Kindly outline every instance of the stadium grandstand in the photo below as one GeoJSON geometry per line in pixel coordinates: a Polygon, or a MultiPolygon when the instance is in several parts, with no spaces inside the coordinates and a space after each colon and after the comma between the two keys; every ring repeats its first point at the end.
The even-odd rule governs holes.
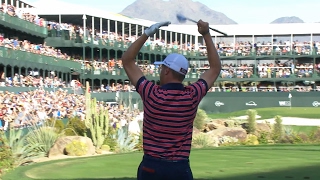
{"type": "MultiPolygon", "coordinates": [[[[0,70],[1,80],[0,84],[2,107],[0,117],[3,125],[6,118],[13,122],[23,110],[14,110],[19,101],[29,104],[22,109],[38,107],[51,116],[63,111],[65,116],[72,114],[76,111],[81,115],[84,109],[83,104],[79,103],[83,97],[83,86],[87,80],[93,93],[101,101],[114,101],[119,92],[131,92],[135,90],[130,84],[122,66],[121,57],[126,48],[140,36],[146,28],[155,22],[129,17],[114,13],[86,10],[74,8],[54,8],[48,4],[36,7],[22,1],[1,0],[0,13],[0,70]],[[74,108],[67,109],[72,104],[74,108]],[[35,98],[37,103],[33,104],[35,98]],[[44,103],[50,107],[45,107],[44,103]]],[[[320,28],[320,23],[300,24],[233,25],[215,25],[215,28],[227,33],[229,37],[224,37],[214,32],[211,33],[222,61],[223,67],[219,78],[209,92],[299,92],[320,91],[320,33],[316,30],[320,28]]],[[[186,84],[196,81],[202,72],[208,68],[205,44],[195,25],[171,25],[162,29],[147,41],[137,58],[137,62],[145,74],[147,78],[157,83],[159,76],[158,68],[154,62],[163,60],[167,54],[174,52],[183,54],[190,62],[190,68],[185,80],[186,84]]],[[[23,124],[21,118],[16,122],[17,127],[23,124]]],[[[44,118],[42,113],[40,120],[44,118]]],[[[108,102],[103,104],[109,106],[108,102]]]]}

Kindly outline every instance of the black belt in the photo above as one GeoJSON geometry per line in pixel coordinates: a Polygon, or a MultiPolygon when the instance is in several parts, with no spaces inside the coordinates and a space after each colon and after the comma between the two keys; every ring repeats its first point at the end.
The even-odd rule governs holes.
{"type": "Polygon", "coordinates": [[[186,159],[172,160],[165,158],[161,158],[155,157],[145,154],[143,157],[143,159],[156,161],[163,162],[179,163],[182,162],[189,162],[189,160],[187,157],[186,159]]]}

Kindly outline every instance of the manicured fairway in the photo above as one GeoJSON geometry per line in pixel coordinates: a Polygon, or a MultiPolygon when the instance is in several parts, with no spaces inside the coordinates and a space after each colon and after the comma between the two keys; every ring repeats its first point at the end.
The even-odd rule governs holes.
{"type": "MultiPolygon", "coordinates": [[[[258,115],[261,116],[262,119],[266,119],[273,118],[277,115],[279,115],[283,117],[296,117],[303,118],[320,119],[320,108],[312,107],[292,107],[291,109],[288,107],[278,107],[274,108],[257,108],[258,115]]],[[[225,118],[242,116],[246,115],[246,110],[241,110],[243,111],[238,111],[230,113],[213,114],[209,114],[209,117],[214,119],[225,118]]]]}
{"type": "MultiPolygon", "coordinates": [[[[243,180],[266,179],[278,180],[293,179],[320,179],[320,145],[318,146],[266,146],[244,147],[229,147],[210,149],[198,149],[192,151],[191,160],[191,165],[193,170],[194,176],[196,180],[209,180],[213,179],[218,180],[243,180]]],[[[101,156],[53,161],[18,168],[5,176],[2,180],[23,180],[38,179],[47,180],[51,179],[62,180],[78,180],[101,179],[134,180],[136,175],[136,169],[142,157],[142,153],[131,153],[129,154],[122,154],[101,156]]]]}

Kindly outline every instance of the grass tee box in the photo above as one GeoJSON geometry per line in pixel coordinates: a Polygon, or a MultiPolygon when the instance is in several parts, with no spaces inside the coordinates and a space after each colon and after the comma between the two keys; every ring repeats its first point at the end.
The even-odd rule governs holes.
{"type": "MultiPolygon", "coordinates": [[[[260,117],[261,115],[261,119],[268,119],[273,118],[277,115],[284,117],[296,117],[303,118],[320,119],[320,108],[310,107],[291,107],[293,108],[287,107],[275,107],[273,108],[259,108],[255,109],[257,112],[260,117]]],[[[246,110],[240,110],[242,111],[237,111],[229,113],[213,114],[209,114],[209,117],[213,119],[218,119],[222,118],[225,119],[231,117],[236,117],[246,115],[246,110]]]]}
{"type": "MultiPolygon", "coordinates": [[[[295,179],[320,179],[320,158],[319,154],[320,150],[320,145],[316,146],[308,146],[310,145],[300,146],[296,145],[286,146],[268,145],[270,146],[238,147],[225,147],[213,149],[193,149],[191,156],[191,164],[194,174],[195,180],[245,180],[268,179],[276,180],[295,179]]],[[[142,153],[131,153],[129,154],[121,154],[72,159],[54,161],[36,164],[35,165],[20,167],[4,176],[2,180],[29,180],[34,179],[49,180],[103,180],[135,180],[137,167],[142,157],[142,153]]]]}

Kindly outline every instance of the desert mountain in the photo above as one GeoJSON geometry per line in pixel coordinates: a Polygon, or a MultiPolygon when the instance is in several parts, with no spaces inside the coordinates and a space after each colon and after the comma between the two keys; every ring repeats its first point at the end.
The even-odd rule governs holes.
{"type": "MultiPolygon", "coordinates": [[[[211,9],[205,5],[199,2],[195,2],[191,0],[136,0],[135,2],[125,8],[120,14],[136,18],[149,20],[158,22],[170,20],[174,24],[179,24],[176,18],[176,14],[180,13],[192,19],[198,20],[202,19],[209,22],[211,24],[227,25],[228,24],[237,24],[235,21],[229,18],[224,14],[220,12],[215,11],[211,9]]],[[[192,22],[188,22],[184,24],[193,24],[192,22]]]]}
{"type": "Polygon", "coordinates": [[[271,24],[275,24],[288,23],[304,23],[304,21],[298,17],[294,16],[290,16],[292,17],[282,17],[277,19],[272,22],[271,23],[271,24]]]}

